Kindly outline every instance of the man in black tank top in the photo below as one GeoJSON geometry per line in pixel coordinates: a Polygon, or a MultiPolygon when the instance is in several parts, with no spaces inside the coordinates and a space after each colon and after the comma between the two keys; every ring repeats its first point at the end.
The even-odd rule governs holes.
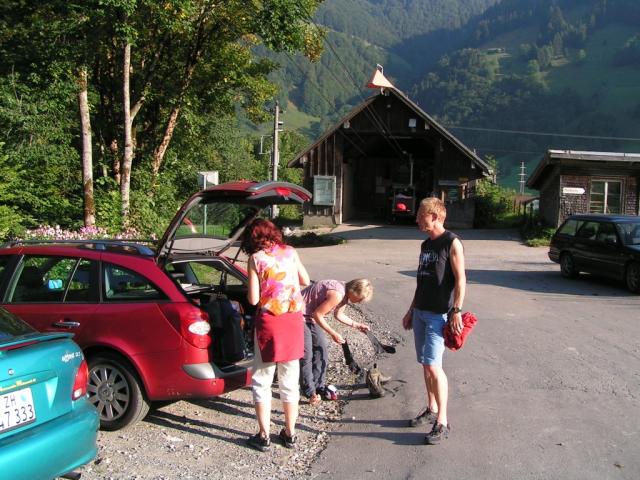
{"type": "Polygon", "coordinates": [[[448,323],[455,335],[461,333],[463,326],[461,313],[465,292],[466,282],[463,247],[459,237],[444,228],[446,209],[443,202],[437,198],[432,197],[422,200],[417,216],[418,228],[429,236],[422,242],[417,273],[417,285],[412,303],[402,322],[405,329],[413,329],[417,359],[422,366],[426,389],[427,409],[409,422],[412,427],[433,424],[425,438],[426,444],[436,444],[449,436],[450,428],[447,416],[448,380],[442,368],[442,358],[444,351],[443,327],[448,323]]]}

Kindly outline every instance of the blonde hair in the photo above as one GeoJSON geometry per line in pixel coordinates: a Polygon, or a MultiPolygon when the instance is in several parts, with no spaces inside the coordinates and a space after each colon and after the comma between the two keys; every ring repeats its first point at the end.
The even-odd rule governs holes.
{"type": "Polygon", "coordinates": [[[366,302],[370,300],[373,294],[373,287],[371,283],[368,279],[353,279],[345,284],[345,291],[350,292],[360,298],[362,302],[366,302]]]}
{"type": "Polygon", "coordinates": [[[443,201],[436,197],[427,197],[420,202],[420,206],[419,215],[436,214],[439,220],[443,221],[446,217],[446,208],[443,201]]]}

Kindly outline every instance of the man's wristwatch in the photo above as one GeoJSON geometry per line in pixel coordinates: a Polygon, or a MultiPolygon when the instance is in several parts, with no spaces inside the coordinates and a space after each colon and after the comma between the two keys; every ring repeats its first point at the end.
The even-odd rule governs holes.
{"type": "Polygon", "coordinates": [[[463,312],[461,311],[463,310],[459,307],[451,307],[451,310],[450,308],[449,313],[454,314],[463,312]]]}

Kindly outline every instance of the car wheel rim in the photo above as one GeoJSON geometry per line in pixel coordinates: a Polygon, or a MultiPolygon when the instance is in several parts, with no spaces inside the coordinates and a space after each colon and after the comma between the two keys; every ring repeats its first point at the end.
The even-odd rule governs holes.
{"type": "Polygon", "coordinates": [[[101,420],[114,421],[122,417],[125,413],[129,405],[131,396],[129,385],[123,373],[118,369],[111,365],[96,365],[90,372],[88,386],[89,400],[96,408],[100,416],[101,420]]]}

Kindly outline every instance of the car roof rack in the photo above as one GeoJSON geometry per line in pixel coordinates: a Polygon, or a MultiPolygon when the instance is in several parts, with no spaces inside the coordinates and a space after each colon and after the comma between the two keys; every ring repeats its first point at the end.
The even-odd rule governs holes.
{"type": "Polygon", "coordinates": [[[91,239],[87,240],[12,240],[0,246],[0,248],[8,248],[23,245],[78,245],[78,247],[83,248],[121,253],[137,254],[147,256],[153,256],[156,252],[146,244],[150,244],[155,245],[156,240],[148,239],[130,239],[124,240],[102,239],[91,239]]]}

